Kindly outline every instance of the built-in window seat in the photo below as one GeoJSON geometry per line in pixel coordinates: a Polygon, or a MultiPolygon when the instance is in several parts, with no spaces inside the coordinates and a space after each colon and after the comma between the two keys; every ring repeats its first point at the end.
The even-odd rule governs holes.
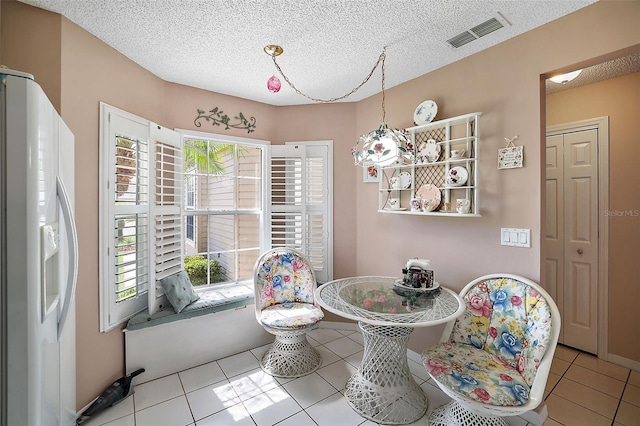
{"type": "Polygon", "coordinates": [[[180,313],[176,313],[170,303],[166,303],[159,311],[151,315],[147,311],[143,311],[131,318],[127,325],[127,330],[131,331],[199,316],[245,306],[248,304],[253,304],[254,290],[252,284],[237,284],[223,284],[200,289],[195,286],[195,291],[200,297],[198,300],[185,307],[180,313]]]}
{"type": "Polygon", "coordinates": [[[131,318],[124,330],[125,336],[126,369],[127,374],[139,368],[145,368],[144,381],[150,380],[170,374],[269,343],[273,340],[273,336],[267,333],[256,321],[254,310],[254,292],[252,283],[246,285],[238,284],[214,286],[195,290],[201,298],[186,307],[178,315],[169,303],[151,316],[146,310],[131,318]]]}

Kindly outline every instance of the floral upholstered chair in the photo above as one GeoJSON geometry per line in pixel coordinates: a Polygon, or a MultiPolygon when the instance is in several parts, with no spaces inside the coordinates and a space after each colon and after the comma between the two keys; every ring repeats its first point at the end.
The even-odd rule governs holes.
{"type": "Polygon", "coordinates": [[[301,253],[289,248],[276,248],[265,253],[258,259],[254,271],[255,303],[255,312],[257,320],[268,332],[275,335],[275,341],[261,359],[261,367],[267,373],[277,377],[301,377],[314,371],[321,365],[321,356],[308,342],[306,335],[307,330],[317,325],[324,315],[321,309],[314,304],[314,292],[316,285],[315,275],[311,264],[301,253]]]}
{"type": "MultiPolygon", "coordinates": [[[[466,304],[466,309],[462,316],[447,325],[440,342],[422,353],[422,360],[428,372],[438,385],[453,400],[448,404],[434,409],[429,418],[429,425],[507,425],[502,416],[518,416],[535,409],[542,403],[547,379],[560,330],[560,314],[553,300],[538,284],[519,276],[507,274],[493,274],[478,278],[467,285],[460,294],[466,304]]],[[[547,416],[544,404],[540,413],[529,421],[542,424],[547,416]]]]}

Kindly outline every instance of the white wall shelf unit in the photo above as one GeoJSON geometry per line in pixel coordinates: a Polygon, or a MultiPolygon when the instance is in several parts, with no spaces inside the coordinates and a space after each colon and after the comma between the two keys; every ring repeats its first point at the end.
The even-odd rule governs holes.
{"type": "MultiPolygon", "coordinates": [[[[410,160],[383,168],[379,183],[378,212],[396,214],[460,217],[480,217],[479,206],[479,173],[480,111],[405,129],[409,132],[413,150],[410,160]],[[432,197],[437,188],[440,194],[441,202],[434,208],[430,207],[412,210],[411,201],[429,190],[432,197]],[[456,208],[457,199],[470,201],[468,213],[459,213],[456,208]],[[448,178],[456,178],[455,171],[467,176],[463,183],[447,183],[448,178]],[[396,187],[392,186],[393,178],[406,183],[406,173],[410,176],[410,183],[396,187]],[[461,151],[465,153],[458,157],[452,155],[452,151],[461,151]],[[397,178],[402,174],[403,178],[397,178]]],[[[424,198],[421,207],[425,207],[424,198]]]]}

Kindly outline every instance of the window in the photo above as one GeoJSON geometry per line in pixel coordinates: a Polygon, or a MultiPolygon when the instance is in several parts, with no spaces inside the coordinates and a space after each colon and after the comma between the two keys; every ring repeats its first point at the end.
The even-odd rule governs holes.
{"type": "Polygon", "coordinates": [[[185,267],[193,284],[197,286],[224,283],[252,282],[253,268],[256,260],[265,249],[261,232],[263,228],[264,184],[263,174],[267,143],[260,141],[199,133],[185,135],[183,139],[185,164],[189,171],[185,175],[185,242],[184,247],[185,267]]]}
{"type": "Polygon", "coordinates": [[[108,331],[146,308],[152,314],[168,303],[157,281],[185,268],[195,286],[222,284],[252,284],[255,261],[268,248],[285,245],[299,249],[311,260],[320,283],[332,278],[331,193],[331,142],[297,143],[290,146],[271,146],[265,141],[188,131],[175,132],[111,106],[100,103],[100,307],[101,331],[108,331]]]}

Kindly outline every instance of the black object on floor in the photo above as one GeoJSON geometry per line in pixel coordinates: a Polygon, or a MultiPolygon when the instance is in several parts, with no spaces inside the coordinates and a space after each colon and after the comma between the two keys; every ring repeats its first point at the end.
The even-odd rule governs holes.
{"type": "Polygon", "coordinates": [[[145,371],[145,368],[141,368],[117,380],[104,391],[76,420],[76,425],[79,425],[90,418],[91,416],[95,415],[109,407],[115,405],[123,400],[131,394],[133,390],[131,383],[132,379],[145,371]]]}

